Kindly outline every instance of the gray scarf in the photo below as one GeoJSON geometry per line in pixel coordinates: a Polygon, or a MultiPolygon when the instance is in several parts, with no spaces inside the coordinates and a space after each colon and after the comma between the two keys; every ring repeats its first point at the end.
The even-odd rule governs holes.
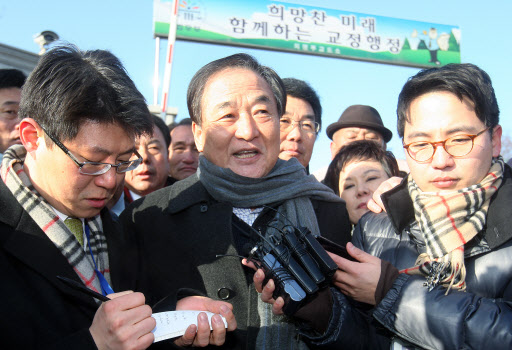
{"type": "MultiPolygon", "coordinates": [[[[342,202],[341,198],[335,195],[331,189],[317,181],[313,175],[307,175],[303,166],[294,158],[287,161],[279,159],[271,171],[266,175],[260,178],[250,178],[238,175],[229,169],[216,166],[201,155],[199,159],[198,177],[209,193],[218,201],[228,203],[234,207],[243,208],[252,208],[280,204],[278,211],[282,214],[279,218],[282,226],[289,224],[288,219],[292,222],[294,226],[304,226],[310,229],[312,233],[316,235],[320,234],[319,229],[311,199],[333,202],[342,202]]],[[[285,316],[273,316],[271,304],[263,303],[258,296],[257,308],[260,319],[260,329],[257,336],[255,348],[260,349],[283,349],[288,348],[307,349],[307,345],[297,337],[297,331],[292,319],[285,316]]]]}
{"type": "Polygon", "coordinates": [[[230,169],[217,166],[201,155],[199,160],[198,177],[209,193],[218,201],[228,203],[234,207],[241,208],[252,208],[264,206],[272,206],[272,204],[282,203],[278,209],[284,216],[283,220],[289,219],[293,224],[308,227],[315,236],[320,234],[314,210],[310,200],[312,199],[330,202],[343,202],[341,198],[335,195],[331,189],[317,181],[313,175],[307,175],[304,168],[295,157],[287,161],[279,159],[271,171],[265,176],[258,178],[251,178],[242,176],[235,173],[230,169]]]}

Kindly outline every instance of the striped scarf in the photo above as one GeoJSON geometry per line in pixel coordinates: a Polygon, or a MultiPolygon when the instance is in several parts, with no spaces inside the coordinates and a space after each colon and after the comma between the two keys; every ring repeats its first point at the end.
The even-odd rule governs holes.
{"type": "MultiPolygon", "coordinates": [[[[94,266],[91,256],[85,252],[83,248],[69,229],[45,200],[36,190],[24,170],[23,165],[26,154],[25,148],[21,145],[16,145],[9,148],[5,153],[1,164],[0,175],[3,181],[20,204],[47,236],[55,245],[67,260],[79,277],[87,287],[101,294],[101,286],[98,278],[94,270],[94,266]]],[[[100,215],[85,220],[90,229],[90,245],[100,272],[104,275],[107,280],[111,285],[106,239],[103,233],[100,215]]]]}
{"type": "Polygon", "coordinates": [[[427,252],[419,255],[414,267],[402,270],[401,273],[426,275],[427,280],[425,284],[430,290],[439,284],[447,288],[446,294],[453,288],[460,290],[465,290],[464,245],[477,235],[484,228],[488,209],[491,198],[501,184],[504,168],[503,158],[501,156],[494,160],[489,172],[480,183],[456,191],[422,192],[410,175],[408,181],[408,190],[414,205],[415,215],[425,242],[427,252]]]}

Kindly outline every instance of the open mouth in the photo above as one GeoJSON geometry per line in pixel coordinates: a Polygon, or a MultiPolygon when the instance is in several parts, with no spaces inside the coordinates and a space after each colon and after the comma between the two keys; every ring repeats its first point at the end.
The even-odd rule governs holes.
{"type": "Polygon", "coordinates": [[[256,150],[252,150],[248,151],[243,151],[237,152],[233,154],[236,158],[240,159],[244,159],[251,158],[257,155],[258,155],[259,152],[256,150]]]}

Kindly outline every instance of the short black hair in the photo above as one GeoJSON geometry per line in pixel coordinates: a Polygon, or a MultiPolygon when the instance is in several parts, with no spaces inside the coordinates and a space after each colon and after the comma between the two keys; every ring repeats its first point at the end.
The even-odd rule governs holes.
{"type": "Polygon", "coordinates": [[[169,148],[171,142],[170,131],[168,126],[167,126],[162,118],[152,114],[154,125],[160,130],[163,135],[166,145],[167,148],[169,148]]]}
{"type": "Polygon", "coordinates": [[[181,120],[176,124],[176,126],[189,125],[191,126],[192,125],[192,121],[191,118],[185,118],[181,120]]]}
{"type": "MultiPolygon", "coordinates": [[[[73,45],[56,47],[43,55],[23,86],[22,90],[19,114],[21,118],[31,117],[49,133],[62,141],[73,139],[78,134],[80,126],[87,121],[117,124],[121,126],[128,134],[134,138],[143,134],[151,135],[153,128],[153,121],[143,96],[138,90],[118,58],[111,53],[103,50],[81,51],[73,45]]],[[[50,139],[46,138],[47,142],[51,144],[50,139]]]]}
{"type": "Polygon", "coordinates": [[[303,100],[310,104],[314,112],[315,120],[320,126],[319,132],[322,124],[321,122],[322,110],[319,97],[314,89],[307,83],[305,81],[293,78],[284,78],[283,81],[286,90],[286,94],[295,98],[303,100]]]}
{"type": "Polygon", "coordinates": [[[184,118],[178,122],[174,121],[166,126],[168,127],[170,132],[176,127],[178,126],[187,125],[192,125],[192,120],[189,118],[184,118]]]}
{"type": "Polygon", "coordinates": [[[340,196],[339,183],[340,173],[347,164],[355,160],[365,161],[368,160],[379,162],[382,166],[384,170],[389,177],[400,176],[398,164],[395,157],[392,152],[384,150],[380,145],[373,141],[369,140],[358,140],[345,145],[339,151],[330,164],[323,182],[327,186],[333,190],[336,195],[340,196]]]}
{"type": "Polygon", "coordinates": [[[490,77],[487,73],[475,65],[467,63],[463,64],[449,64],[445,66],[427,69],[421,71],[406,82],[399,96],[397,110],[397,126],[399,136],[403,138],[404,134],[405,122],[410,120],[409,112],[410,106],[413,100],[427,93],[444,91],[452,93],[458,97],[461,101],[465,98],[472,102],[477,116],[485,125],[491,129],[499,123],[499,108],[490,77]]]}
{"type": "Polygon", "coordinates": [[[286,95],[284,86],[282,80],[273,69],[262,65],[253,57],[247,54],[239,53],[216,60],[209,63],[202,67],[193,77],[189,85],[187,93],[187,104],[190,117],[196,124],[201,125],[201,106],[202,98],[205,86],[210,78],[215,74],[227,68],[244,68],[252,71],[261,76],[269,85],[275,97],[277,104],[278,118],[284,114],[286,102],[286,95]]]}
{"type": "Polygon", "coordinates": [[[26,80],[26,75],[21,71],[17,69],[0,69],[0,89],[9,88],[19,88],[21,89],[26,80]]]}

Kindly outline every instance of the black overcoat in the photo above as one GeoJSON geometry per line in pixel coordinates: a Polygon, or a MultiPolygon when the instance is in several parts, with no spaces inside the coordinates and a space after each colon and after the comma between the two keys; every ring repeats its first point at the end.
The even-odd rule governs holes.
{"type": "MultiPolygon", "coordinates": [[[[233,304],[238,327],[236,331],[229,335],[225,348],[234,348],[238,349],[251,348],[258,330],[259,319],[255,311],[258,296],[252,284],[253,271],[243,266],[238,258],[233,256],[217,257],[217,255],[238,255],[233,239],[232,224],[233,207],[226,203],[220,203],[212,197],[198,179],[197,175],[193,175],[186,179],[179,181],[172,186],[152,193],[131,204],[121,215],[124,233],[135,238],[138,242],[142,264],[140,274],[146,278],[140,288],[152,304],[169,295],[175,295],[180,289],[189,288],[199,291],[214,299],[223,299],[233,304]]],[[[322,234],[343,244],[349,241],[351,227],[344,202],[333,203],[313,201],[320,228],[322,234]]]]}
{"type": "MultiPolygon", "coordinates": [[[[0,273],[1,277],[0,298],[2,302],[0,322],[1,349],[97,349],[88,330],[98,306],[92,297],[86,296],[70,288],[57,279],[58,275],[81,281],[66,259],[18,202],[4,183],[0,180],[0,273]]],[[[113,288],[115,292],[134,288],[135,284],[137,266],[136,249],[122,237],[116,223],[112,221],[108,210],[104,209],[102,213],[102,224],[107,241],[109,261],[113,288]]]]}

